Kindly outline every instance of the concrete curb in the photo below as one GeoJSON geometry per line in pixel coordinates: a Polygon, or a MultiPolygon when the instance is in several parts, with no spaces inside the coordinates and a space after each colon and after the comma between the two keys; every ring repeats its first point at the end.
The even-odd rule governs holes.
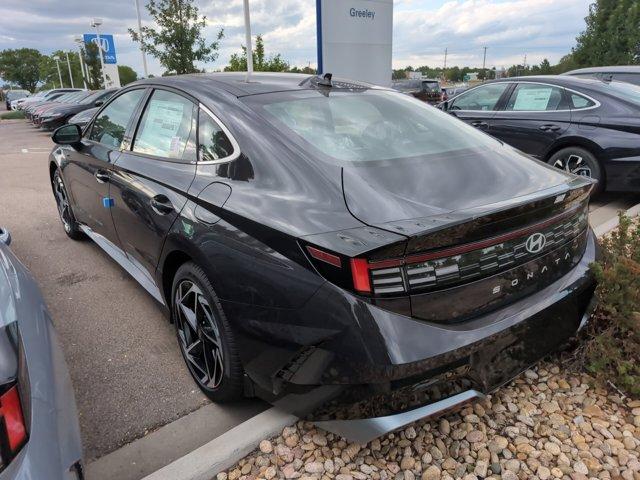
{"type": "Polygon", "coordinates": [[[144,478],[143,480],[211,480],[220,472],[232,466],[255,449],[262,440],[279,434],[285,427],[294,423],[298,420],[295,416],[283,412],[274,407],[272,407],[237,426],[220,436],[144,478]]]}
{"type": "MultiPolygon", "coordinates": [[[[602,237],[616,228],[619,224],[619,219],[617,215],[616,217],[594,228],[594,232],[598,238],[602,237]]],[[[640,204],[637,204],[632,207],[628,209],[625,213],[628,217],[632,218],[636,217],[640,215],[640,204]]]]}

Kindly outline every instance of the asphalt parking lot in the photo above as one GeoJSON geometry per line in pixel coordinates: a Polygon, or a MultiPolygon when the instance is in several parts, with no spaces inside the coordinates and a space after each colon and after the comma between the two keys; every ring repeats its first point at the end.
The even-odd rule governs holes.
{"type": "MultiPolygon", "coordinates": [[[[12,232],[12,249],[31,271],[41,287],[59,333],[74,385],[79,411],[86,461],[97,458],[209,403],[187,373],[176,342],[173,328],[154,301],[130,276],[91,241],[74,242],[66,237],[59,221],[48,178],[47,161],[52,144],[48,134],[36,130],[24,121],[0,121],[0,223],[12,232]]],[[[215,423],[225,430],[263,410],[267,406],[260,401],[247,401],[239,405],[214,408],[215,423]]],[[[212,432],[211,439],[222,431],[212,432]]]]}
{"type": "MultiPolygon", "coordinates": [[[[149,295],[96,245],[89,241],[74,242],[66,237],[58,218],[50,187],[47,169],[48,154],[52,146],[49,134],[38,131],[24,121],[1,121],[0,129],[0,223],[13,233],[12,248],[32,272],[42,289],[61,339],[74,384],[79,410],[86,460],[98,458],[209,403],[195,385],[183,364],[172,327],[149,295]]],[[[591,208],[591,219],[593,226],[604,223],[622,210],[640,202],[640,196],[628,194],[605,194],[593,200],[591,208]]],[[[258,401],[247,401],[235,406],[213,406],[216,425],[225,430],[265,409],[266,405],[258,401]]]]}

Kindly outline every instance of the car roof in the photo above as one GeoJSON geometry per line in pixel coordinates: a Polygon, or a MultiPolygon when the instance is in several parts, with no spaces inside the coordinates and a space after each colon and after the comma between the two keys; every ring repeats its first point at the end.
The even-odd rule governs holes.
{"type": "MultiPolygon", "coordinates": [[[[210,93],[212,88],[221,89],[237,97],[277,92],[301,90],[306,90],[310,88],[309,80],[316,75],[290,73],[268,72],[253,72],[248,83],[246,79],[246,72],[218,72],[213,73],[192,74],[150,78],[135,82],[136,85],[164,85],[186,90],[191,90],[206,96],[210,93]]],[[[365,88],[374,87],[366,83],[332,77],[335,85],[342,81],[351,85],[355,85],[365,88]]]]}
{"type": "Polygon", "coordinates": [[[484,83],[493,83],[500,82],[498,83],[511,82],[535,82],[546,83],[560,86],[571,87],[594,87],[602,84],[602,80],[590,78],[585,78],[563,75],[539,75],[535,76],[510,77],[489,81],[484,83]]]}
{"type": "Polygon", "coordinates": [[[577,69],[567,72],[563,75],[573,75],[583,73],[640,73],[640,66],[627,65],[623,66],[610,66],[592,67],[577,69]]]}

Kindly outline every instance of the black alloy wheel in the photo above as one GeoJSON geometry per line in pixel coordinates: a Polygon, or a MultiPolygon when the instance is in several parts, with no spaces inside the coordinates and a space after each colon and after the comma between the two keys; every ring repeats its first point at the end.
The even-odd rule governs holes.
{"type": "Polygon", "coordinates": [[[56,170],[53,179],[53,187],[56,203],[60,218],[67,236],[75,240],[81,239],[83,234],[78,225],[73,214],[67,192],[62,178],[58,170],[56,170]]]}
{"type": "Polygon", "coordinates": [[[212,401],[221,402],[236,400],[242,397],[243,371],[233,338],[233,334],[210,283],[201,268],[190,262],[180,267],[174,278],[172,293],[172,317],[181,351],[190,373],[200,388],[212,401]]]}
{"type": "Polygon", "coordinates": [[[597,181],[596,191],[599,192],[603,189],[602,170],[598,161],[593,154],[583,148],[575,147],[569,147],[558,151],[549,158],[548,163],[553,166],[567,172],[582,176],[591,178],[597,181]]]}

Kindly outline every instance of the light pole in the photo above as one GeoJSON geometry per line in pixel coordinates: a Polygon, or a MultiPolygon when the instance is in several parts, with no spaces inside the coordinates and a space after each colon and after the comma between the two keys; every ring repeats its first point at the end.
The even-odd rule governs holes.
{"type": "Polygon", "coordinates": [[[84,65],[83,58],[83,49],[82,51],[83,38],[79,36],[75,36],[74,39],[78,47],[78,51],[81,69],[81,72],[83,83],[84,88],[87,89],[87,79],[85,75],[84,65]]]}
{"type": "Polygon", "coordinates": [[[101,40],[100,36],[99,27],[102,23],[102,19],[98,18],[93,18],[91,26],[96,29],[97,39],[98,50],[100,60],[101,68],[103,79],[103,83],[105,90],[107,87],[107,80],[105,71],[104,66],[103,53],[101,40]]]}
{"type": "Polygon", "coordinates": [[[59,58],[58,56],[54,56],[53,58],[56,62],[57,69],[59,77],[60,84],[60,88],[63,88],[63,85],[61,73],[59,62],[59,58]]]}
{"type": "Polygon", "coordinates": [[[251,34],[250,21],[249,4],[249,0],[244,0],[244,10],[245,32],[247,56],[247,67],[246,82],[249,82],[253,69],[252,45],[251,34]]]}
{"type": "Polygon", "coordinates": [[[141,17],[139,4],[139,0],[135,0],[136,11],[137,15],[138,28],[140,40],[140,48],[142,57],[144,73],[145,78],[149,77],[148,76],[148,69],[147,64],[146,55],[142,47],[143,37],[141,21],[141,17]]]}
{"type": "Polygon", "coordinates": [[[72,72],[70,64],[69,56],[68,52],[65,52],[66,57],[67,61],[69,74],[70,78],[71,87],[74,88],[75,88],[73,80],[72,72]]]}

